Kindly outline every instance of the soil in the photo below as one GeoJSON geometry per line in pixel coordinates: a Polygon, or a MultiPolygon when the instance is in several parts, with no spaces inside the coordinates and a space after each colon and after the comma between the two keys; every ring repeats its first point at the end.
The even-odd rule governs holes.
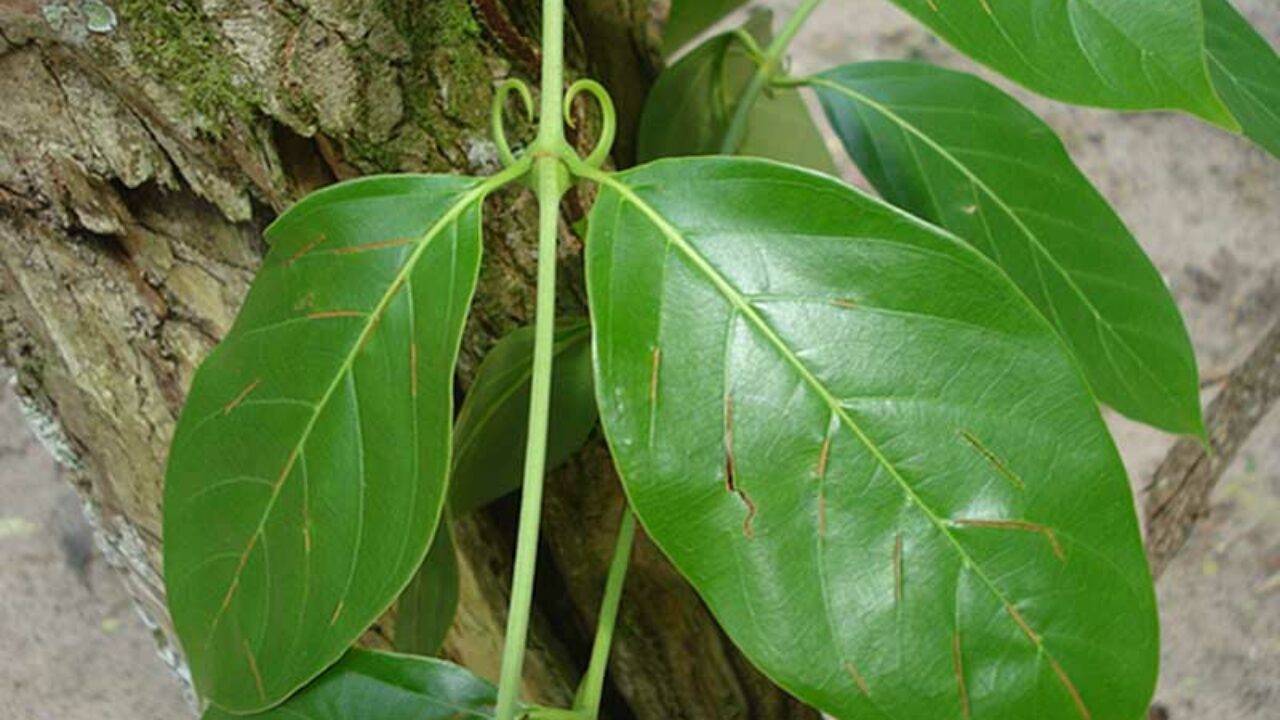
{"type": "MultiPolygon", "coordinates": [[[[1247,142],[1183,116],[1151,113],[1124,114],[1071,107],[1031,96],[962,59],[887,2],[828,1],[797,40],[793,66],[800,73],[860,60],[914,58],[974,71],[1013,92],[1057,130],[1081,168],[1115,206],[1164,275],[1184,313],[1199,357],[1207,402],[1217,380],[1247,353],[1261,333],[1280,318],[1280,164],[1247,142]]],[[[12,720],[172,720],[193,716],[168,668],[157,656],[150,635],[94,544],[76,494],[29,431],[7,382],[0,391],[0,649],[0,717],[12,720]]],[[[1262,720],[1273,717],[1280,698],[1280,487],[1280,411],[1274,411],[1255,434],[1214,495],[1211,514],[1158,585],[1165,641],[1157,704],[1174,720],[1262,720]]],[[[1138,493],[1173,439],[1112,415],[1110,420],[1138,493]]],[[[1236,4],[1274,46],[1280,46],[1280,10],[1272,0],[1234,0],[1236,4]]],[[[762,3],[785,13],[797,0],[762,3]]]]}

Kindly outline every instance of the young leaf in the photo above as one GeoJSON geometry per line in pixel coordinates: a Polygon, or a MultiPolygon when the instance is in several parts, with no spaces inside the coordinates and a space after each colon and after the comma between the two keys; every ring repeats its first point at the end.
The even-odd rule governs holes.
{"type": "Polygon", "coordinates": [[[838,718],[1138,718],[1153,693],[1158,655],[1158,626],[1153,593],[1125,471],[1077,367],[1049,325],[994,265],[958,240],[824,176],[760,161],[725,159],[666,161],[604,178],[592,217],[587,260],[600,414],[630,501],[649,533],[700,593],[732,638],[763,671],[799,698],[838,718]]]}
{"type": "Polygon", "coordinates": [[[1219,94],[1243,127],[1244,134],[1276,157],[1280,159],[1280,57],[1271,47],[1226,0],[1203,0],[1206,28],[1206,38],[1210,75],[1219,94]]]}
{"type": "Polygon", "coordinates": [[[864,173],[887,200],[957,234],[1000,265],[1053,324],[1074,351],[1099,399],[1133,418],[1173,432],[1193,434],[1203,433],[1196,363],[1193,350],[1178,310],[1161,276],[1110,206],[1075,166],[1051,129],[1014,99],[972,75],[909,62],[873,62],[846,66],[819,75],[814,85],[836,131],[864,173]]]}
{"type": "Polygon", "coordinates": [[[459,601],[459,573],[457,557],[449,522],[447,518],[442,518],[431,547],[421,566],[401,595],[397,605],[396,621],[394,637],[396,650],[404,653],[432,657],[438,653],[453,622],[459,601]]]}
{"type": "MultiPolygon", "coordinates": [[[[638,154],[642,162],[665,157],[719,154],[737,101],[757,68],[733,34],[723,34],[708,40],[660,75],[646,101],[639,128],[638,154]]],[[[806,105],[796,90],[779,88],[762,96],[751,111],[747,135],[738,154],[771,158],[802,165],[833,175],[837,173],[834,163],[806,105]]],[[[744,28],[762,44],[768,44],[771,15],[758,12],[744,28]]]]}
{"type": "Polygon", "coordinates": [[[663,52],[669,55],[678,50],[712,25],[737,8],[745,4],[747,0],[672,0],[669,18],[663,30],[663,52]]]}
{"type": "MultiPolygon", "coordinates": [[[[489,683],[461,667],[441,660],[351,649],[338,663],[283,705],[254,717],[259,720],[472,720],[492,717],[497,690],[489,683]]],[[[201,720],[233,720],[239,716],[211,707],[201,720]]]]}
{"type": "Polygon", "coordinates": [[[256,712],[277,704],[335,661],[397,596],[421,562],[441,514],[450,459],[453,369],[464,322],[476,280],[481,248],[481,204],[494,182],[443,176],[388,176],[351,181],[313,194],[279,218],[265,233],[272,246],[233,329],[198,371],[171,449],[165,491],[165,573],[171,612],[199,693],[232,713],[256,712]]]}
{"type": "MultiPolygon", "coordinates": [[[[483,506],[520,488],[527,429],[534,337],[533,326],[518,329],[500,340],[485,358],[464,401],[456,423],[454,468],[450,491],[450,508],[459,516],[483,506]]],[[[552,379],[551,422],[548,435],[547,468],[551,469],[566,461],[584,445],[597,420],[590,356],[590,328],[584,318],[563,319],[557,328],[552,379]]]]}
{"type": "Polygon", "coordinates": [[[1235,130],[1237,125],[1212,88],[1206,68],[1203,24],[1198,0],[975,0],[960,2],[949,0],[892,0],[965,54],[1033,90],[1053,98],[1079,104],[1121,109],[1180,109],[1227,128],[1235,130]]]}

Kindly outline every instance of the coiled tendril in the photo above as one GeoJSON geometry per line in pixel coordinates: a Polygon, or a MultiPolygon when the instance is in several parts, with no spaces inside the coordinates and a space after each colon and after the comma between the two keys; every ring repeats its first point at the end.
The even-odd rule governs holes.
{"type": "Polygon", "coordinates": [[[496,89],[491,111],[492,134],[504,167],[509,167],[515,164],[516,160],[506,136],[504,124],[504,118],[507,99],[513,91],[519,95],[523,102],[528,119],[532,122],[535,116],[534,104],[531,92],[527,84],[520,79],[510,78],[501,83],[496,89]]]}
{"type": "Polygon", "coordinates": [[[573,102],[580,93],[586,92],[596,98],[602,117],[602,126],[599,139],[593,149],[583,161],[588,166],[599,169],[608,157],[610,153],[617,134],[617,120],[615,106],[607,91],[600,83],[589,79],[580,79],[572,84],[566,92],[564,106],[564,116],[566,124],[571,128],[576,127],[571,112],[573,102]]]}

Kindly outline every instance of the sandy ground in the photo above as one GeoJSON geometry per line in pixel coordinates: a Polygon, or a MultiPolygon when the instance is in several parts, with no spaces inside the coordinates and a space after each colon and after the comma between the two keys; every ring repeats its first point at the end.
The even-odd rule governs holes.
{"type": "Polygon", "coordinates": [[[152,639],[119,581],[98,553],[75,490],[61,478],[57,466],[27,428],[7,379],[0,391],[0,720],[183,720],[192,716],[175,678],[157,656],[152,639]]]}
{"type": "MultiPolygon", "coordinates": [[[[1206,381],[1219,376],[1243,357],[1266,326],[1280,317],[1280,164],[1245,142],[1184,117],[1153,114],[1119,114],[1063,106],[1014,91],[1059,131],[1078,163],[1116,207],[1167,278],[1188,321],[1206,381]]],[[[153,651],[149,634],[132,610],[120,586],[94,550],[75,495],[27,431],[6,383],[0,394],[0,686],[0,720],[173,720],[191,716],[174,682],[153,651]]],[[[1214,498],[1212,514],[1159,585],[1165,655],[1157,700],[1175,720],[1261,720],[1275,718],[1280,694],[1280,416],[1274,411],[1225,477],[1214,498]]],[[[949,66],[974,69],[888,3],[831,0],[796,42],[795,70],[802,72],[872,58],[923,58],[949,66]]],[[[1172,441],[1166,435],[1111,418],[1136,488],[1141,486],[1172,441]]],[[[1280,45],[1280,9],[1273,0],[1235,0],[1274,45],[1280,45]]],[[[775,0],[767,5],[786,10],[795,0],[775,0]]]]}

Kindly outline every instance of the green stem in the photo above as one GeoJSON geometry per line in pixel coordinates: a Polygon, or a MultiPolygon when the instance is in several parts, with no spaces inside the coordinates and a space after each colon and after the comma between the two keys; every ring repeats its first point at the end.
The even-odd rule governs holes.
{"type": "Polygon", "coordinates": [[[523,491],[513,578],[496,711],[496,720],[514,720],[517,711],[532,600],[544,482],[555,324],[555,292],[559,205],[567,177],[561,159],[565,146],[561,115],[563,84],[563,0],[543,0],[543,53],[541,113],[538,138],[533,147],[535,189],[539,200],[538,274],[537,286],[535,344],[532,374],[528,433],[523,481],[523,491]]]}
{"type": "Polygon", "coordinates": [[[589,666],[581,685],[575,707],[583,720],[594,720],[598,715],[618,611],[636,532],[636,519],[630,509],[626,509],[621,522],[613,556],[608,575],[589,666]]]}
{"type": "Polygon", "coordinates": [[[745,139],[750,114],[761,94],[779,72],[783,58],[787,49],[806,21],[818,7],[822,0],[804,0],[800,7],[793,13],[781,30],[765,50],[764,55],[749,83],[737,103],[727,131],[720,148],[720,154],[732,155],[737,153],[745,139]]]}
{"type": "Polygon", "coordinates": [[[564,142],[564,131],[561,118],[564,86],[563,48],[564,44],[564,17],[563,0],[543,0],[541,107],[539,122],[538,144],[551,154],[558,154],[564,142]]]}

